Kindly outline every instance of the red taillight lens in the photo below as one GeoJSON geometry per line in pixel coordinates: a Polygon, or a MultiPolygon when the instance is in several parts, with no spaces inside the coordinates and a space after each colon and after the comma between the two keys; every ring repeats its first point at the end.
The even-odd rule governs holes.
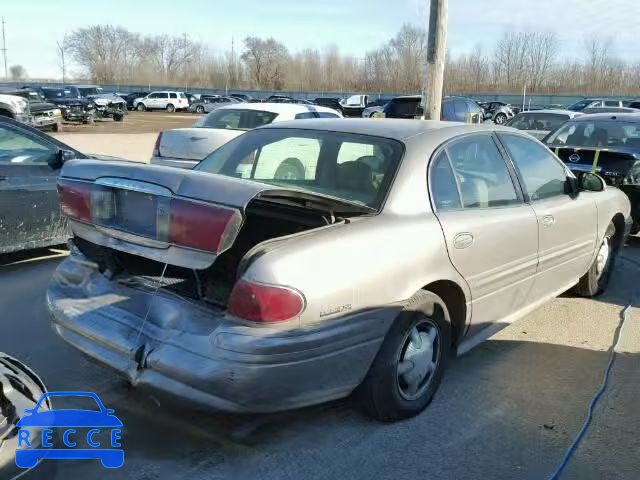
{"type": "Polygon", "coordinates": [[[169,229],[171,242],[177,245],[202,250],[214,252],[221,252],[230,246],[229,243],[234,240],[237,232],[241,226],[242,216],[239,210],[204,205],[174,198],[171,202],[170,215],[170,224],[169,229]]]}
{"type": "Polygon", "coordinates": [[[291,319],[301,314],[304,308],[304,299],[300,293],[287,287],[258,284],[243,280],[239,280],[235,285],[231,293],[228,304],[228,310],[230,314],[253,322],[277,322],[291,319]]]}
{"type": "Polygon", "coordinates": [[[160,151],[160,147],[163,133],[161,132],[159,133],[153,148],[152,156],[161,156],[160,151]]]}
{"type": "Polygon", "coordinates": [[[60,203],[63,213],[73,218],[87,222],[91,222],[90,193],[93,184],[74,181],[59,180],[57,185],[60,203]]]}

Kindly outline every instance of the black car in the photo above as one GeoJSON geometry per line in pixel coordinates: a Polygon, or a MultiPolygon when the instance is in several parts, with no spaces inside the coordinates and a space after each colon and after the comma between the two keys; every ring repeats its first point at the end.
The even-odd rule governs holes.
{"type": "Polygon", "coordinates": [[[84,98],[79,98],[78,95],[66,89],[58,88],[45,87],[43,88],[33,88],[39,92],[51,103],[56,105],[60,108],[64,120],[86,123],[93,123],[96,111],[96,105],[92,100],[84,98]]]}
{"type": "Polygon", "coordinates": [[[0,217],[3,221],[0,225],[0,253],[43,247],[65,243],[68,237],[66,221],[60,211],[56,186],[57,178],[62,164],[69,159],[80,159],[89,157],[46,134],[34,128],[5,117],[0,117],[0,212],[0,217]]]}
{"type": "Polygon", "coordinates": [[[340,103],[340,99],[335,97],[318,97],[312,101],[317,105],[326,107],[331,108],[340,112],[342,112],[342,106],[340,103]]]}
{"type": "Polygon", "coordinates": [[[145,91],[138,91],[136,92],[132,92],[127,94],[121,97],[126,101],[127,109],[132,110],[134,109],[133,103],[135,99],[145,97],[151,92],[145,91]]]}
{"type": "Polygon", "coordinates": [[[633,221],[631,233],[640,233],[640,113],[622,113],[618,114],[593,114],[577,116],[565,123],[542,141],[563,160],[571,170],[578,172],[594,171],[602,176],[607,184],[618,187],[629,196],[631,203],[631,214],[633,221]]]}
{"type": "MultiPolygon", "coordinates": [[[[464,97],[448,96],[443,98],[441,112],[441,120],[449,121],[468,122],[480,123],[483,119],[483,112],[479,105],[474,101],[464,97]]],[[[386,118],[400,118],[411,119],[424,115],[424,109],[421,96],[400,96],[390,100],[383,109],[383,113],[386,118]]]]}

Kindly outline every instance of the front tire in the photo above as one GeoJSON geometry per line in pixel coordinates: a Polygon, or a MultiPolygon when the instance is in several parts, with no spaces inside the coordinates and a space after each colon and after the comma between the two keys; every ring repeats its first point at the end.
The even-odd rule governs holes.
{"type": "Polygon", "coordinates": [[[495,124],[499,125],[503,125],[506,124],[507,120],[507,116],[503,113],[498,113],[495,117],[495,124]]]}
{"type": "Polygon", "coordinates": [[[443,300],[435,294],[424,290],[415,294],[390,328],[370,369],[358,392],[368,413],[379,420],[387,422],[412,417],[418,414],[428,406],[437,391],[450,358],[451,346],[451,328],[448,311],[443,300]]]}
{"type": "Polygon", "coordinates": [[[204,112],[204,107],[202,106],[197,106],[196,109],[196,113],[203,114],[204,112]]]}
{"type": "Polygon", "coordinates": [[[600,246],[596,257],[586,274],[580,279],[578,283],[572,290],[573,293],[579,296],[590,298],[594,297],[604,292],[607,287],[614,267],[619,245],[617,239],[615,225],[611,222],[607,228],[603,241],[600,246]]]}
{"type": "Polygon", "coordinates": [[[143,112],[147,109],[146,108],[144,104],[140,102],[141,103],[138,103],[136,108],[138,112],[143,112]]]}

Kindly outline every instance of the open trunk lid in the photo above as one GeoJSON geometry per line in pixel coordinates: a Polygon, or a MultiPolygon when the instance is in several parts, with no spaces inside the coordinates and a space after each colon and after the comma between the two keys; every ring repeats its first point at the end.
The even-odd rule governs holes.
{"type": "Polygon", "coordinates": [[[245,132],[243,130],[198,128],[183,128],[169,130],[162,132],[160,141],[157,152],[159,157],[167,157],[199,161],[230,140],[245,132]]]}
{"type": "Polygon", "coordinates": [[[66,163],[58,180],[58,186],[62,210],[69,216],[71,229],[76,236],[93,243],[160,262],[185,268],[202,269],[210,267],[219,255],[231,247],[245,219],[245,208],[252,199],[267,192],[277,195],[283,191],[256,182],[189,170],[112,161],[75,160],[66,163]]]}
{"type": "Polygon", "coordinates": [[[606,181],[609,185],[619,185],[626,176],[633,165],[639,160],[634,154],[633,150],[611,148],[583,147],[559,147],[549,146],[558,156],[571,170],[578,171],[592,171],[595,162],[595,167],[596,173],[600,174],[606,181]]]}

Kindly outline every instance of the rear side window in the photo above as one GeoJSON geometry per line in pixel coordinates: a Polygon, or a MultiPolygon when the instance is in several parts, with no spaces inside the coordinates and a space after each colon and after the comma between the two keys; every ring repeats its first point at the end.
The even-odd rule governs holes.
{"type": "Polygon", "coordinates": [[[567,173],[564,166],[552,156],[548,149],[529,139],[516,135],[500,134],[500,138],[504,143],[512,159],[519,171],[525,187],[531,201],[535,201],[565,194],[565,188],[567,173]]]}
{"type": "Polygon", "coordinates": [[[302,112],[304,113],[299,113],[295,115],[295,119],[306,119],[317,118],[316,114],[313,112],[302,112]]]}
{"type": "Polygon", "coordinates": [[[327,112],[317,112],[318,117],[321,118],[338,118],[340,117],[336,114],[327,112]]]}
{"type": "Polygon", "coordinates": [[[177,94],[175,93],[169,93],[169,98],[173,98],[173,99],[177,98],[177,94]]]}
{"type": "Polygon", "coordinates": [[[615,107],[619,107],[620,105],[619,101],[616,101],[608,100],[604,102],[605,107],[606,106],[615,107]]]}
{"type": "Polygon", "coordinates": [[[179,98],[185,99],[186,98],[187,98],[185,93],[181,92],[179,94],[179,98]]]}
{"type": "Polygon", "coordinates": [[[525,112],[517,115],[506,124],[509,126],[521,130],[533,130],[554,131],[570,118],[565,114],[547,113],[531,113],[525,112]]]}
{"type": "Polygon", "coordinates": [[[441,152],[434,161],[430,170],[430,186],[432,198],[437,211],[462,208],[462,204],[455,176],[445,152],[441,152]]]}
{"type": "Polygon", "coordinates": [[[460,189],[464,208],[479,208],[502,207],[520,203],[510,174],[505,161],[491,136],[484,134],[467,136],[446,146],[446,152],[452,164],[460,189]]]}
{"type": "Polygon", "coordinates": [[[243,130],[249,130],[271,123],[279,114],[271,112],[254,110],[233,109],[221,108],[194,123],[193,127],[216,128],[243,130]]]}

